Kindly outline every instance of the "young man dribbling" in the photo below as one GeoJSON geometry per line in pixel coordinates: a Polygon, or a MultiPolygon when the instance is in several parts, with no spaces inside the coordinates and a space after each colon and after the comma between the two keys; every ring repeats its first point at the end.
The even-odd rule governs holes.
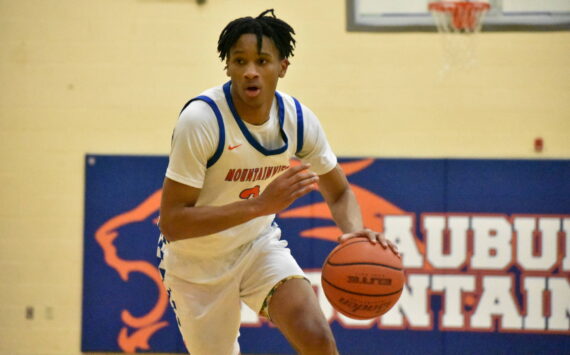
{"type": "Polygon", "coordinates": [[[160,214],[160,229],[162,233],[159,243],[160,269],[187,348],[192,355],[222,355],[239,354],[240,300],[274,323],[299,354],[337,354],[335,340],[311,286],[281,237],[281,231],[274,221],[275,214],[285,209],[298,198],[316,189],[316,184],[328,205],[335,221],[344,234],[339,238],[341,242],[352,237],[365,236],[397,253],[396,247],[379,233],[364,228],[358,204],[314,113],[291,96],[276,91],[278,79],[285,77],[295,44],[293,29],[269,10],[256,17],[239,18],[229,23],[221,33],[218,44],[218,50],[231,80],[223,85],[207,90],[184,106],[174,130],[169,164],[164,183],[160,214]],[[290,159],[296,157],[303,162],[290,168],[290,159]]]}

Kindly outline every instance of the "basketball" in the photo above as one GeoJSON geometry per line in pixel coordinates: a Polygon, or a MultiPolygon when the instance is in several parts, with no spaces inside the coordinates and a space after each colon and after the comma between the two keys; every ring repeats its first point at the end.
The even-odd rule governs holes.
{"type": "Polygon", "coordinates": [[[333,307],[339,312],[351,318],[363,320],[377,317],[385,313],[395,305],[401,295],[405,281],[402,262],[400,258],[392,252],[390,248],[383,248],[379,243],[373,244],[368,238],[360,237],[350,239],[334,248],[325,261],[322,270],[322,287],[327,298],[333,307]]]}

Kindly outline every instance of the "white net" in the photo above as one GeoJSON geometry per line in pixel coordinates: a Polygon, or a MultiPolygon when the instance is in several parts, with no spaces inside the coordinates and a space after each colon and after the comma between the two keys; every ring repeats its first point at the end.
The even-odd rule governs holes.
{"type": "Polygon", "coordinates": [[[443,74],[453,70],[463,69],[472,67],[477,63],[476,36],[481,30],[484,17],[490,7],[489,3],[480,1],[439,1],[432,2],[427,6],[434,18],[438,31],[442,35],[444,55],[444,62],[442,70],[443,74]]]}

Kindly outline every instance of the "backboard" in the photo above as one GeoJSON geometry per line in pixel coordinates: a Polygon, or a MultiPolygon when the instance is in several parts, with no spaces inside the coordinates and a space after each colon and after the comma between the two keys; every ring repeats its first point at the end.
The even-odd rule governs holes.
{"type": "MultiPolygon", "coordinates": [[[[382,31],[389,32],[418,31],[436,31],[433,20],[428,9],[429,0],[347,0],[347,30],[352,31],[382,31]]],[[[570,30],[570,0],[483,0],[490,4],[491,8],[486,15],[484,22],[484,31],[551,31],[570,30]]]]}

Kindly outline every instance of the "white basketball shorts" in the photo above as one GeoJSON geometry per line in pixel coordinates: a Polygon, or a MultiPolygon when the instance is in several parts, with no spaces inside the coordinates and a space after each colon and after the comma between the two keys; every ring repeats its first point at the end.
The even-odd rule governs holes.
{"type": "Polygon", "coordinates": [[[306,276],[292,256],[285,240],[280,240],[281,232],[278,227],[273,227],[257,239],[222,257],[202,259],[169,253],[168,246],[163,240],[159,241],[159,256],[164,257],[159,267],[163,276],[163,280],[170,297],[170,303],[175,312],[181,333],[188,351],[193,355],[239,355],[239,345],[237,340],[239,336],[241,300],[257,313],[261,311],[264,301],[276,284],[285,279],[306,276]]]}

